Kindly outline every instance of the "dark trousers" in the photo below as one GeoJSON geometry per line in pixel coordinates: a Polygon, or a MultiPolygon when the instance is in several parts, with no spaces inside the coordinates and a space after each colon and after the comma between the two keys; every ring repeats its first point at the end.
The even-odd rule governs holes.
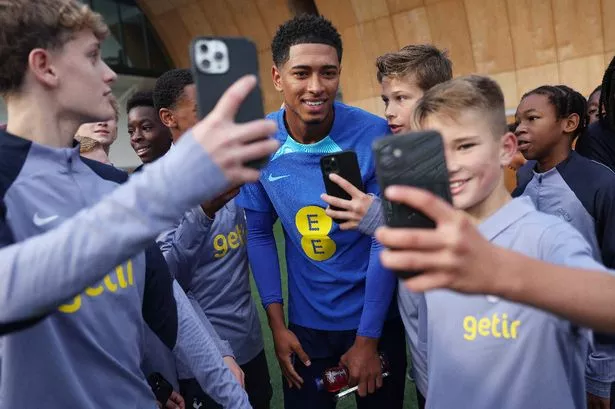
{"type": "Polygon", "coordinates": [[[420,391],[416,387],[416,392],[418,407],[420,409],[425,409],[426,402],[425,398],[420,391]]]}
{"type": "MultiPolygon", "coordinates": [[[[240,366],[244,373],[245,377],[245,386],[251,406],[255,409],[269,409],[273,391],[272,390],[265,351],[263,350],[257,356],[247,363],[240,366]]],[[[184,398],[186,405],[186,409],[222,409],[220,405],[202,391],[201,387],[195,379],[179,380],[180,392],[184,398]]]]}
{"type": "MultiPolygon", "coordinates": [[[[326,369],[338,365],[341,357],[353,344],[356,336],[356,331],[325,331],[311,329],[291,324],[288,328],[294,332],[311,361],[310,367],[305,367],[299,359],[295,360],[295,369],[303,379],[304,383],[301,389],[289,388],[287,382],[283,379],[284,404],[286,409],[332,409],[336,407],[334,395],[325,391],[317,391],[315,381],[326,369]]],[[[390,369],[390,375],[383,379],[383,386],[373,394],[361,398],[356,394],[357,409],[401,409],[403,405],[406,368],[406,348],[403,323],[399,317],[385,322],[378,347],[380,352],[384,353],[388,360],[390,369]]]]}

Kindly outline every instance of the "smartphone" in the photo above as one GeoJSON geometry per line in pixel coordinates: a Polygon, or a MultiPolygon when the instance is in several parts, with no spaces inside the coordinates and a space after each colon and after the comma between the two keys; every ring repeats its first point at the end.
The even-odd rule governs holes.
{"type": "MultiPolygon", "coordinates": [[[[355,151],[343,151],[341,152],[322,156],[320,161],[321,171],[326,191],[328,195],[348,200],[352,197],[343,189],[334,182],[329,179],[329,175],[333,173],[337,174],[353,185],[359,190],[364,191],[364,187],[360,168],[355,151]]],[[[339,224],[345,220],[332,219],[339,224]]],[[[340,210],[339,208],[331,206],[332,210],[340,210]]]]}
{"type": "MultiPolygon", "coordinates": [[[[245,38],[221,37],[195,37],[191,43],[190,52],[192,71],[196,88],[199,118],[203,118],[211,112],[224,92],[237,80],[245,75],[252,74],[258,76],[258,56],[256,44],[245,38]]],[[[236,122],[241,123],[264,118],[264,111],[260,84],[257,84],[242,104],[236,116],[236,122]]],[[[269,162],[269,157],[246,163],[247,166],[259,169],[265,166],[269,162]]]]}
{"type": "MultiPolygon", "coordinates": [[[[382,192],[391,185],[406,185],[426,189],[450,203],[452,203],[448,173],[444,151],[442,136],[437,131],[421,131],[398,135],[389,136],[374,142],[373,148],[376,158],[376,174],[382,192]]],[[[382,202],[386,224],[391,227],[434,228],[435,224],[430,218],[418,211],[402,204],[390,202],[383,198],[382,202]]]]}

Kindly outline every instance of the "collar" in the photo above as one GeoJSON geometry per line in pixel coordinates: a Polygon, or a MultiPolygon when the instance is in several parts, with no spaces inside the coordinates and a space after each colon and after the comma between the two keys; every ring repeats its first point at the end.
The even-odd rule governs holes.
{"type": "Polygon", "coordinates": [[[536,211],[536,209],[530,197],[526,196],[522,196],[511,200],[504,206],[499,209],[492,215],[481,223],[478,228],[482,235],[490,241],[491,241],[502,232],[529,213],[536,211]]]}

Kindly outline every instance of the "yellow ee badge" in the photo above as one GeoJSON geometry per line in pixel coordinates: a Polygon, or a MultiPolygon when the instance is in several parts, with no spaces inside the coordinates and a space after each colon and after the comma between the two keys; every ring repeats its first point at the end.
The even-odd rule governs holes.
{"type": "Polygon", "coordinates": [[[311,259],[318,261],[324,261],[332,257],[336,250],[336,243],[328,236],[333,226],[333,222],[331,218],[327,216],[323,208],[316,206],[308,206],[300,209],[297,213],[295,219],[296,226],[302,237],[301,242],[304,253],[311,259]]]}

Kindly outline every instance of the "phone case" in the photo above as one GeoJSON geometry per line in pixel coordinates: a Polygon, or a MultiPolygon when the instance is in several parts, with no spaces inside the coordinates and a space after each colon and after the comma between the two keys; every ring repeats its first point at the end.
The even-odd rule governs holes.
{"type": "MultiPolygon", "coordinates": [[[[197,37],[191,42],[190,51],[192,70],[196,87],[199,117],[202,118],[211,112],[224,92],[237,80],[245,75],[252,74],[258,76],[259,71],[257,49],[254,43],[245,38],[221,37],[197,37]]],[[[259,83],[242,104],[236,116],[236,122],[241,123],[264,118],[264,111],[260,86],[259,83]]],[[[266,158],[246,164],[257,169],[266,165],[270,158],[266,158]]]]}
{"type": "MultiPolygon", "coordinates": [[[[343,199],[350,200],[350,196],[345,190],[329,179],[329,174],[333,173],[337,174],[345,179],[360,190],[364,192],[364,188],[360,168],[355,151],[345,151],[323,156],[320,161],[321,171],[327,195],[338,197],[343,199]]],[[[337,223],[344,222],[341,220],[332,219],[337,223]]],[[[332,210],[340,210],[332,206],[332,210]]]]}
{"type": "MultiPolygon", "coordinates": [[[[399,135],[389,136],[374,142],[373,147],[376,157],[376,173],[382,192],[390,185],[406,185],[418,187],[428,190],[451,203],[452,201],[442,138],[437,131],[423,131],[399,135]]],[[[394,227],[435,228],[434,222],[423,214],[407,206],[382,199],[383,208],[387,225],[394,227]]]]}

